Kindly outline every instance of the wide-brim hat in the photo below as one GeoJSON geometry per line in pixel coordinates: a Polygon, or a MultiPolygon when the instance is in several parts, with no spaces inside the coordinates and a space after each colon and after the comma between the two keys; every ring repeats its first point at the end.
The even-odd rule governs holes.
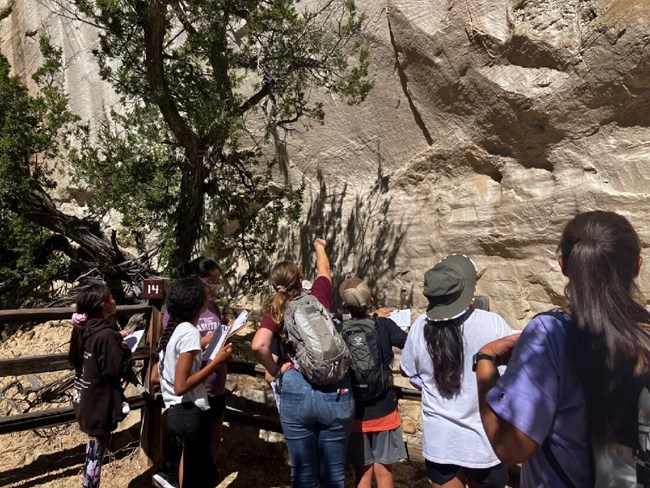
{"type": "Polygon", "coordinates": [[[424,289],[423,293],[429,301],[426,314],[430,321],[442,321],[454,319],[461,316],[471,308],[473,303],[479,274],[475,263],[467,256],[460,254],[450,254],[424,274],[424,289]]]}

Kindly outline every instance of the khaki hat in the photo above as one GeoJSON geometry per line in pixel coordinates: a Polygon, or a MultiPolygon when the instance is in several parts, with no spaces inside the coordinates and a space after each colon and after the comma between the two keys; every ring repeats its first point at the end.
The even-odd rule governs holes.
{"type": "Polygon", "coordinates": [[[474,262],[467,256],[460,254],[450,254],[432,268],[425,273],[423,294],[429,301],[426,314],[430,321],[442,321],[454,319],[462,315],[470,309],[474,300],[477,282],[480,276],[474,262]]]}
{"type": "Polygon", "coordinates": [[[339,293],[342,299],[348,307],[349,306],[359,309],[365,308],[371,306],[371,292],[366,282],[356,277],[350,277],[343,281],[339,288],[339,293]]]}

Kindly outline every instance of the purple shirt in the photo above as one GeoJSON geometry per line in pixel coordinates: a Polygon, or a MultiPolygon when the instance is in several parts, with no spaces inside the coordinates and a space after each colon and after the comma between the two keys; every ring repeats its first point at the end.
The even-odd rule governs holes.
{"type": "MultiPolygon", "coordinates": [[[[217,305],[210,301],[208,308],[201,316],[196,325],[202,338],[203,337],[222,327],[221,313],[217,305]]],[[[227,364],[225,363],[218,367],[216,371],[207,378],[204,383],[209,396],[221,395],[225,393],[225,387],[227,371],[227,364]]],[[[167,325],[169,318],[169,313],[165,310],[163,312],[163,328],[167,325]]],[[[201,367],[205,366],[206,362],[202,362],[201,367]]]]}
{"type": "MultiPolygon", "coordinates": [[[[568,319],[564,322],[548,314],[537,315],[527,326],[517,343],[507,369],[494,388],[488,392],[487,401],[495,413],[540,445],[548,438],[553,453],[565,472],[578,488],[589,486],[590,471],[589,467],[588,438],[585,403],[581,388],[567,360],[566,351],[566,335],[569,324],[568,319]]],[[[522,464],[521,483],[522,488],[564,486],[540,449],[531,458],[522,464]]]]}

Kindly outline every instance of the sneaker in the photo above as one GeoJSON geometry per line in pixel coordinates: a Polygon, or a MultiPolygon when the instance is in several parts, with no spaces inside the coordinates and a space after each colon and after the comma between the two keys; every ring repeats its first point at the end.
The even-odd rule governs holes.
{"type": "Polygon", "coordinates": [[[152,482],[155,487],[160,488],[179,488],[178,486],[170,476],[162,472],[157,472],[159,473],[154,474],[152,478],[152,482]]]}

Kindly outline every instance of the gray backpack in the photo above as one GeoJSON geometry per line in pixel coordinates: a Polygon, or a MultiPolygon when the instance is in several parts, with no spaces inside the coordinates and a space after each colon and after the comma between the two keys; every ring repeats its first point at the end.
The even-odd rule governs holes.
{"type": "Polygon", "coordinates": [[[350,361],[350,356],[346,343],[336,329],[330,314],[323,306],[317,298],[310,295],[302,295],[288,303],[284,316],[284,327],[287,334],[287,347],[295,366],[305,377],[311,383],[322,386],[336,383],[346,376],[350,361]]]}

